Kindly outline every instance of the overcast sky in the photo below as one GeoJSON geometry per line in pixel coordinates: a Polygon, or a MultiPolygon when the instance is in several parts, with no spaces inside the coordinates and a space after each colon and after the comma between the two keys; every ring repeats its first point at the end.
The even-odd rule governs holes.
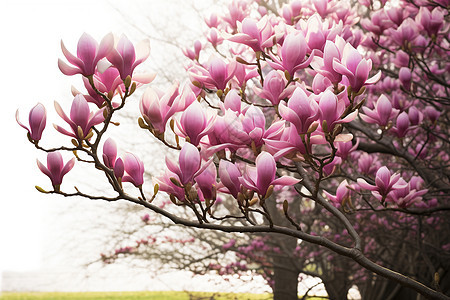
{"type": "MultiPolygon", "coordinates": [[[[61,55],[59,42],[62,37],[73,46],[80,35],[86,31],[97,37],[115,28],[113,18],[109,17],[114,12],[109,9],[105,1],[97,1],[88,3],[91,9],[87,9],[88,1],[5,1],[2,6],[0,21],[3,40],[0,50],[2,60],[1,81],[3,87],[1,97],[3,107],[0,111],[3,131],[6,135],[3,140],[1,149],[2,171],[1,185],[2,189],[0,222],[2,237],[2,245],[0,252],[1,265],[2,270],[26,270],[37,269],[40,265],[43,231],[42,222],[49,199],[35,191],[34,185],[48,186],[48,179],[41,175],[36,166],[36,158],[45,159],[45,155],[35,150],[31,144],[27,142],[25,130],[15,124],[14,112],[19,108],[22,122],[27,124],[29,110],[39,101],[46,106],[49,119],[57,120],[52,106],[55,100],[70,96],[70,81],[58,71],[56,61],[61,55]]],[[[50,137],[49,131],[53,131],[52,121],[49,121],[43,137],[50,137]]]]}

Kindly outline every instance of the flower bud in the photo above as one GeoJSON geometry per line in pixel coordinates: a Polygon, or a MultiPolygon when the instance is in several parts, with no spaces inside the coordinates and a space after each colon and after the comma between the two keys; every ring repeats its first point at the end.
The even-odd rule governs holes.
{"type": "Polygon", "coordinates": [[[248,202],[249,207],[250,206],[252,206],[258,202],[258,198],[256,197],[252,199],[248,202]]]}
{"type": "Polygon", "coordinates": [[[16,114],[16,120],[21,127],[25,128],[28,132],[32,141],[38,141],[41,139],[42,133],[46,125],[46,110],[44,106],[39,102],[37,105],[32,108],[29,114],[29,124],[30,128],[29,128],[22,124],[19,120],[19,113],[17,109],[16,114]]]}
{"type": "Polygon", "coordinates": [[[286,200],[284,200],[283,205],[283,210],[285,214],[287,214],[288,208],[288,201],[286,200]]]}
{"type": "Polygon", "coordinates": [[[399,79],[402,85],[405,89],[405,90],[409,91],[411,87],[411,82],[412,76],[411,71],[410,69],[406,67],[401,67],[399,73],[399,79]]]}

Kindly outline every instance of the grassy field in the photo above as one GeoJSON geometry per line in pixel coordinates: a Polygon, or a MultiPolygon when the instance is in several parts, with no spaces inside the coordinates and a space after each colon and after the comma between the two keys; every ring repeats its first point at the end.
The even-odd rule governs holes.
{"type": "Polygon", "coordinates": [[[76,293],[15,293],[5,292],[0,295],[0,299],[5,300],[67,300],[86,299],[95,300],[99,299],[118,300],[123,300],[127,299],[136,300],[207,300],[267,300],[271,299],[271,294],[245,294],[223,293],[186,292],[98,292],[76,293]]]}

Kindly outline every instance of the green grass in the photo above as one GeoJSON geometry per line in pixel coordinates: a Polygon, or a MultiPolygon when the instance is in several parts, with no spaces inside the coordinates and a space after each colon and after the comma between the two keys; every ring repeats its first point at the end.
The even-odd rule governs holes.
{"type": "Polygon", "coordinates": [[[0,295],[0,299],[5,300],[65,300],[88,299],[95,300],[99,299],[118,300],[123,300],[127,299],[136,300],[198,300],[208,300],[212,299],[217,300],[268,300],[272,298],[271,294],[245,294],[223,293],[190,292],[93,292],[71,293],[42,293],[38,292],[28,293],[20,293],[4,292],[0,295]]]}

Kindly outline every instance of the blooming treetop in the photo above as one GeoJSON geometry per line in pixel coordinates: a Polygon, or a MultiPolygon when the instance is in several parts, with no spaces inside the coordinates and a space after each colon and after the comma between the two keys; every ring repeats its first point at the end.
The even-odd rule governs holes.
{"type": "MultiPolygon", "coordinates": [[[[175,83],[165,92],[153,86],[146,89],[141,98],[138,124],[166,147],[179,152],[178,160],[166,159],[166,169],[163,175],[154,178],[153,195],[149,198],[146,191],[151,184],[144,178],[144,160],[129,152],[118,158],[116,143],[106,135],[118,112],[125,106],[137,88],[152,81],[155,75],[137,73],[137,67],[149,57],[150,49],[147,40],[136,46],[124,36],[117,40],[109,33],[99,43],[86,33],[80,37],[76,57],[61,43],[64,56],[72,66],[59,59],[58,66],[65,75],[82,74],[87,95],[75,90],[69,117],[57,102],[55,107],[60,117],[71,127],[69,131],[55,124],[57,131],[71,138],[72,147],[45,148],[39,145],[46,121],[46,110],[40,103],[29,112],[30,128],[26,127],[30,141],[39,149],[49,153],[47,167],[38,162],[39,167],[52,181],[53,191],[37,188],[41,192],[108,200],[124,199],[144,206],[186,226],[232,231],[278,232],[324,246],[342,255],[350,257],[367,269],[412,288],[424,295],[443,298],[442,294],[407,277],[398,278],[393,271],[381,267],[364,256],[360,235],[344,213],[371,210],[392,210],[404,213],[438,210],[448,200],[442,193],[448,192],[448,181],[436,173],[440,162],[448,160],[448,135],[440,113],[448,103],[447,65],[438,56],[448,54],[448,42],[442,34],[449,26],[442,26],[444,11],[440,2],[416,6],[400,1],[407,9],[384,8],[373,12],[357,26],[359,19],[356,9],[336,1],[293,1],[278,9],[267,1],[259,1],[259,9],[252,14],[251,1],[241,0],[229,4],[229,15],[222,18],[213,15],[206,21],[210,28],[207,39],[211,45],[194,42],[194,50],[183,50],[190,61],[186,69],[189,81],[181,85],[175,83]],[[296,230],[283,226],[273,218],[268,203],[277,201],[274,189],[318,204],[334,216],[344,227],[353,246],[349,248],[332,239],[319,240],[313,232],[303,231],[304,224],[290,215],[290,201],[281,199],[284,216],[296,230]],[[80,163],[92,164],[101,171],[116,193],[115,197],[87,195],[78,189],[70,194],[60,189],[63,176],[74,166],[74,158],[64,165],[59,151],[71,151],[87,157],[76,156],[80,163]],[[159,191],[166,193],[174,205],[185,208],[186,215],[176,214],[152,202],[159,191]],[[225,201],[238,208],[239,214],[221,215],[221,205],[225,201]],[[242,227],[229,227],[221,221],[228,218],[242,219],[242,227]],[[141,196],[133,197],[125,181],[137,187],[141,196]],[[427,94],[428,88],[435,90],[435,97],[427,94]]],[[[360,1],[363,6],[372,4],[360,1]]]]}

